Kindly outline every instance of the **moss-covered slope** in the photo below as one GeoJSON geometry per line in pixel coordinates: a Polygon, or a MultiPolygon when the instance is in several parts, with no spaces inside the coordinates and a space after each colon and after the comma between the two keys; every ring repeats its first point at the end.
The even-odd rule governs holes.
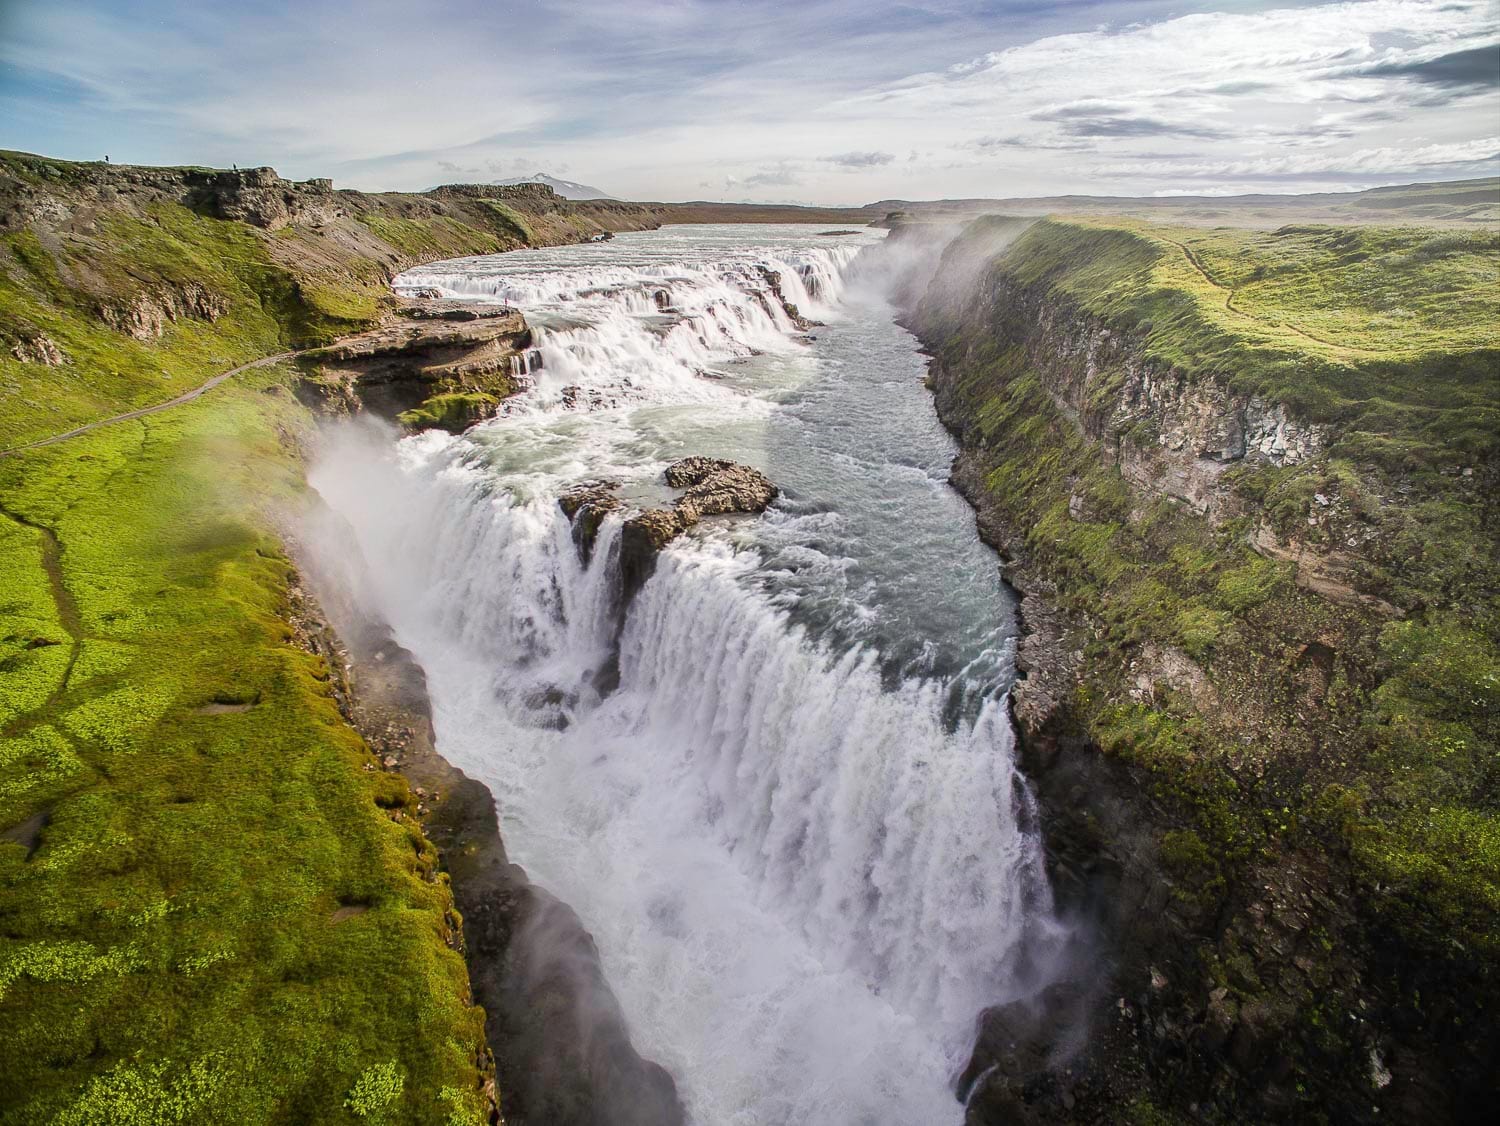
{"type": "Polygon", "coordinates": [[[1400,230],[1171,231],[1103,221],[985,222],[960,239],[913,322],[932,348],[939,409],[964,443],[955,474],[1035,607],[1030,677],[1016,691],[1031,766],[1045,794],[1061,880],[1078,902],[1112,896],[1105,923],[1122,964],[1110,995],[1125,998],[1099,1035],[1102,1052],[1165,1107],[1304,1121],[1468,1120],[1493,1073],[1500,906],[1500,628],[1496,542],[1497,329],[1493,315],[1500,246],[1492,236],[1400,230]],[[973,279],[955,293],[944,275],[973,279]]]}
{"type": "MultiPolygon", "coordinates": [[[[399,776],[383,771],[339,713],[335,674],[311,650],[311,623],[277,526],[302,491],[299,440],[312,421],[292,392],[297,374],[278,367],[243,373],[191,404],[0,458],[0,1041],[0,1123],[481,1121],[494,1100],[483,1013],[473,1006],[451,894],[399,776]]],[[[524,191],[501,207],[462,188],[423,196],[367,196],[284,182],[263,171],[105,169],[16,156],[0,160],[0,443],[7,448],[170,397],[244,361],[329,340],[382,315],[390,273],[421,258],[488,251],[657,221],[641,208],[569,204],[524,191]]]]}
{"type": "Polygon", "coordinates": [[[0,824],[11,830],[0,848],[0,1121],[116,1123],[176,1121],[479,1121],[486,1065],[481,1012],[471,1006],[449,893],[418,825],[405,814],[406,784],[380,771],[338,712],[323,663],[299,646],[287,619],[291,570],[268,517],[301,486],[290,435],[304,423],[282,373],[259,373],[174,412],[102,430],[69,444],[0,461],[3,593],[0,597],[0,824]]]}

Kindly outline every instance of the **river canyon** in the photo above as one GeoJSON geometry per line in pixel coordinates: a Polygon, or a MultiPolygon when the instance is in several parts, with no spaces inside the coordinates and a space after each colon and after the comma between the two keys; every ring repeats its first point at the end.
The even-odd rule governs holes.
{"type": "Polygon", "coordinates": [[[1069,938],[1051,905],[1031,794],[1017,770],[1006,696],[1015,674],[1016,607],[968,507],[946,482],[955,450],[922,383],[926,361],[887,301],[876,230],[836,235],[815,227],[682,227],[593,244],[435,263],[396,278],[396,289],[507,303],[522,310],[534,332],[519,394],[498,417],[455,437],[435,430],[405,438],[362,419],[333,426],[309,477],[328,509],[310,540],[368,613],[384,618],[426,671],[439,752],[494,792],[509,855],[582,916],[640,1051],[672,1072],[691,1120],[700,1123],[939,1123],[963,1118],[954,1090],[982,1009],[1040,989],[1069,938]],[[582,483],[618,482],[627,509],[670,501],[663,466],[689,454],[726,458],[763,470],[783,493],[763,516],[710,518],[668,546],[638,594],[620,589],[620,513],[609,516],[585,553],[557,499],[582,483]]]}

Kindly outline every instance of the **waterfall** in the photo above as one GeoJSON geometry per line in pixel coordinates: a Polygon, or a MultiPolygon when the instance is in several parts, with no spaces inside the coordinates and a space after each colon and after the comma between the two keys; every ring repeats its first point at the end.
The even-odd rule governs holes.
{"type": "Polygon", "coordinates": [[[574,906],[592,931],[641,1051],[672,1070],[696,1123],[957,1123],[963,1115],[949,1084],[964,1062],[978,1011],[1026,990],[1028,953],[1057,930],[1002,698],[991,694],[956,719],[949,708],[955,676],[891,677],[874,646],[845,643],[800,619],[763,582],[767,557],[750,524],[710,524],[671,545],[627,609],[621,609],[615,571],[619,516],[608,517],[586,565],[555,496],[581,477],[611,476],[647,489],[662,461],[652,442],[656,413],[670,403],[682,426],[769,426],[769,399],[702,378],[704,369],[742,362],[795,364],[804,350],[779,304],[763,305],[759,263],[779,272],[785,299],[818,316],[838,317],[843,274],[858,247],[811,247],[798,254],[610,265],[551,259],[532,273],[504,274],[505,259],[466,260],[407,274],[400,283],[490,297],[540,311],[538,386],[510,416],[461,438],[431,433],[402,441],[358,424],[331,434],[309,480],[352,533],[362,561],[359,597],[386,617],[429,674],[439,749],[495,792],[509,849],[537,880],[574,906]]]}
{"type": "Polygon", "coordinates": [[[603,401],[625,398],[677,401],[721,394],[701,377],[723,359],[788,350],[795,326],[782,303],[769,293],[764,271],[777,273],[783,298],[809,317],[832,316],[842,289],[842,275],[860,247],[842,244],[805,251],[790,260],[779,255],[741,255],[708,262],[668,261],[629,265],[602,263],[528,272],[498,271],[493,258],[462,259],[409,270],[394,281],[399,292],[428,292],[513,305],[525,310],[531,323],[538,362],[528,359],[525,375],[536,375],[537,407],[574,399],[567,390],[587,383],[603,401]]]}

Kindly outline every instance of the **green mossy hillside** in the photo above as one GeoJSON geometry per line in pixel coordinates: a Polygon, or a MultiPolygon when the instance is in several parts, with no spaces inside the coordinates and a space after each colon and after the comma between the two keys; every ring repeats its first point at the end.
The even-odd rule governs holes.
{"type": "Polygon", "coordinates": [[[1020,236],[1006,256],[1006,273],[1022,284],[1047,288],[1110,325],[1138,335],[1150,357],[1190,377],[1217,377],[1235,390],[1286,403],[1308,421],[1338,425],[1342,441],[1361,456],[1400,469],[1469,465],[1500,451],[1500,232],[1411,228],[1285,227],[1276,231],[1167,228],[1129,220],[1041,220],[1020,236]]]}
{"type": "Polygon", "coordinates": [[[159,402],[199,384],[216,373],[266,355],[323,342],[368,323],[376,314],[376,279],[339,286],[303,283],[273,264],[265,241],[243,223],[207,218],[174,204],[153,204],[142,218],[121,214],[102,215],[87,238],[44,243],[32,229],[0,234],[0,447],[19,445],[114,413],[159,402]],[[56,345],[61,363],[20,360],[15,350],[40,336],[56,345]]]}
{"type": "Polygon", "coordinates": [[[315,346],[367,327],[397,304],[387,284],[397,272],[421,262],[574,241],[605,230],[637,230],[660,225],[663,209],[605,200],[574,203],[536,192],[505,200],[489,198],[497,189],[447,187],[420,194],[351,192],[278,180],[267,169],[241,172],[194,168],[143,168],[70,162],[0,151],[0,451],[110,415],[169,399],[222,371],[269,354],[315,346]]]}
{"type": "Polygon", "coordinates": [[[479,421],[493,415],[501,400],[497,395],[486,392],[460,391],[431,396],[418,407],[401,413],[397,417],[401,424],[411,430],[438,428],[457,433],[479,421]]]}
{"type": "Polygon", "coordinates": [[[296,644],[286,614],[291,574],[271,514],[292,506],[302,485],[290,437],[307,423],[284,373],[264,370],[180,408],[0,462],[0,828],[0,1001],[0,1123],[481,1122],[482,1012],[471,1006],[445,879],[407,806],[404,782],[378,771],[335,705],[329,668],[296,644]]]}
{"type": "MultiPolygon", "coordinates": [[[[298,441],[312,419],[293,394],[298,375],[289,366],[245,371],[192,403],[0,458],[0,1042],[0,1123],[373,1122],[473,1123],[486,1120],[490,1071],[481,1011],[472,1006],[453,901],[400,778],[380,770],[336,706],[336,676],[293,629],[299,603],[279,524],[298,506],[302,485],[298,441]]],[[[384,284],[401,255],[353,219],[268,230],[191,207],[169,170],[120,170],[0,157],[0,447],[11,447],[170,398],[236,365],[323,342],[369,323],[391,299],[384,284]]],[[[448,241],[487,249],[495,231],[457,225],[448,241]]]]}
{"type": "MultiPolygon", "coordinates": [[[[1376,230],[1160,231],[1135,223],[1038,221],[978,270],[966,298],[929,301],[913,322],[932,349],[939,408],[963,437],[959,472],[1022,561],[1017,581],[1044,583],[1071,627],[1064,645],[1081,658],[1061,722],[1142,780],[1183,931],[1182,946],[1198,975],[1227,993],[1221,1004],[1279,1015],[1257,1034],[1284,1037],[1292,1071],[1275,1082],[1311,1122],[1330,1105],[1360,1105],[1370,1082],[1357,1011],[1449,1062],[1470,1093],[1492,1052],[1486,1030],[1500,994],[1500,589],[1493,484],[1500,325],[1494,317],[1500,243],[1493,235],[1376,230]],[[1285,468],[1247,459],[1218,478],[1227,495],[1216,520],[1127,481],[1107,443],[1087,437],[1056,385],[1057,356],[1088,357],[1080,335],[1126,333],[1135,349],[1099,352],[1154,364],[1164,380],[1206,381],[1279,400],[1330,429],[1324,454],[1285,468]],[[1295,894],[1310,881],[1328,907],[1297,967],[1254,947],[1249,904],[1295,894]],[[1295,563],[1264,555],[1254,545],[1271,528],[1306,559],[1336,558],[1353,591],[1336,599],[1309,587],[1295,563]],[[1202,263],[1228,293],[1198,274],[1202,263]]],[[[1111,418],[1125,374],[1100,367],[1088,370],[1089,411],[1111,418]]],[[[970,249],[1015,230],[998,218],[969,231],[970,249]]],[[[1113,437],[1151,458],[1156,436],[1129,432],[1113,437]]],[[[945,260],[965,268],[963,240],[945,260]]]]}

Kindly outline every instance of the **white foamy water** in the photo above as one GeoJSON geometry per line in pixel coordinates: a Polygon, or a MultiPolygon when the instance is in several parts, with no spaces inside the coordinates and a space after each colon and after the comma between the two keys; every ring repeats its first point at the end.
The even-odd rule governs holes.
{"type": "Polygon", "coordinates": [[[1014,761],[1003,696],[1011,677],[1014,610],[966,509],[944,484],[952,447],[918,382],[923,362],[876,295],[859,293],[857,251],[878,235],[830,240],[807,228],[699,227],[618,237],[613,243],[442,263],[405,276],[397,284],[517,303],[541,329],[538,382],[506,415],[458,439],[433,433],[402,441],[359,425],[334,434],[311,479],[353,541],[337,559],[360,598],[384,614],[427,670],[440,750],[496,793],[508,850],[536,880],[573,905],[593,933],[639,1050],[673,1072],[692,1118],[700,1124],[959,1123],[963,1113],[950,1088],[981,1008],[1021,993],[1058,932],[1014,761]],[[618,521],[612,517],[585,567],[554,497],[577,480],[609,475],[644,502],[665,498],[661,466],[690,452],[729,457],[762,467],[788,494],[763,518],[710,521],[673,545],[622,617],[612,576],[618,521]],[[804,341],[765,288],[764,266],[780,274],[784,295],[827,324],[804,341]],[[594,685],[617,651],[619,686],[604,695],[594,685]]]}

